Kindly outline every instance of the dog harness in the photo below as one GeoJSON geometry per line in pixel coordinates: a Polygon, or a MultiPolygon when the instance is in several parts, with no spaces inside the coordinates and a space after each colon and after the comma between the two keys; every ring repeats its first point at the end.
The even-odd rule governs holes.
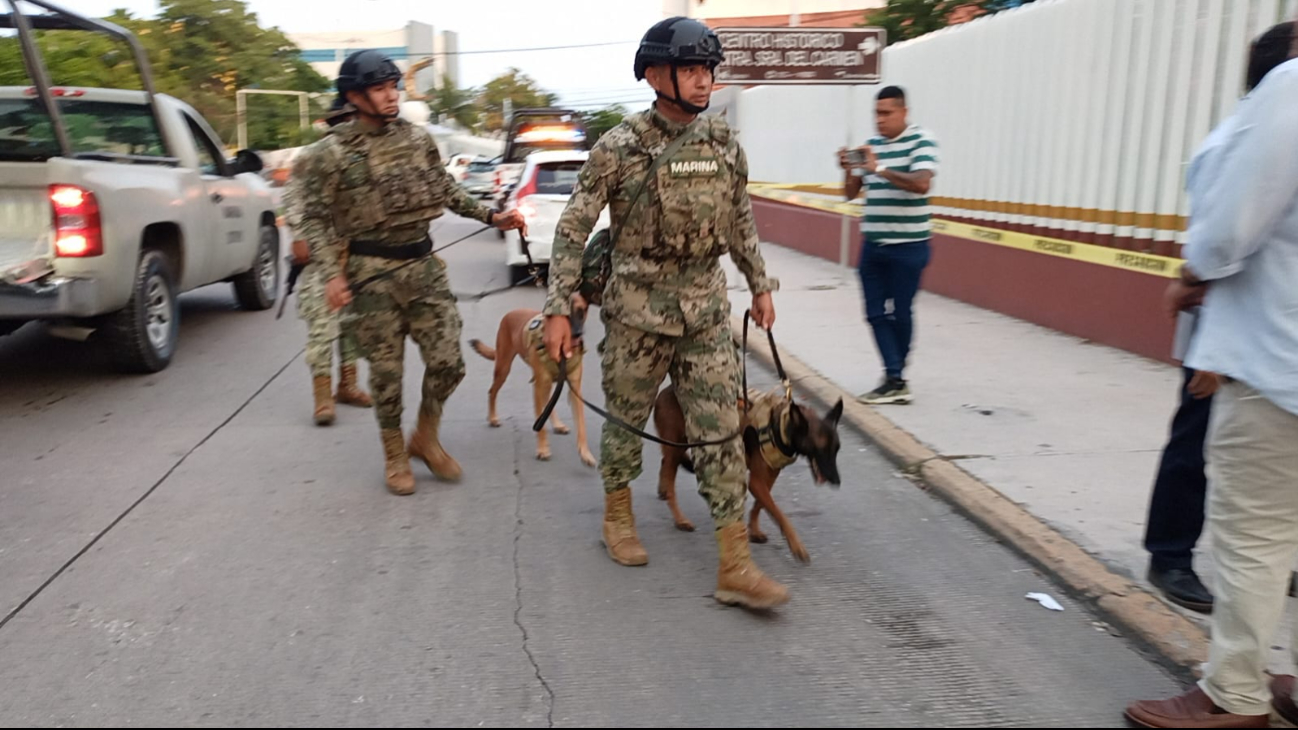
{"type": "Polygon", "coordinates": [[[748,408],[746,414],[746,426],[754,429],[758,435],[759,452],[763,460],[773,469],[778,471],[794,463],[797,459],[798,455],[788,441],[788,427],[791,402],[780,393],[763,392],[750,388],[747,392],[748,408]]]}

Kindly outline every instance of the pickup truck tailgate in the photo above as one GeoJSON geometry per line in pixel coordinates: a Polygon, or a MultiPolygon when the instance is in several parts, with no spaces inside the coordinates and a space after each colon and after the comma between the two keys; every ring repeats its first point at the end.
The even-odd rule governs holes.
{"type": "MultiPolygon", "coordinates": [[[[50,255],[53,231],[52,210],[47,186],[34,187],[14,186],[7,181],[0,184],[0,274],[15,266],[50,255]]],[[[8,166],[0,163],[0,179],[6,177],[4,168],[8,166]]]]}

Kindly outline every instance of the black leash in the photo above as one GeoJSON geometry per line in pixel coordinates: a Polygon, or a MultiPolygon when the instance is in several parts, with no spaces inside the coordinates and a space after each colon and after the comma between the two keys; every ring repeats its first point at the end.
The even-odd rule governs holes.
{"type": "Polygon", "coordinates": [[[529,284],[533,284],[538,288],[545,288],[548,284],[545,277],[541,274],[539,265],[533,260],[530,250],[530,244],[520,230],[519,234],[523,252],[527,260],[528,276],[516,282],[500,287],[473,294],[455,294],[457,299],[463,298],[473,302],[477,302],[490,296],[508,291],[529,284]]]}
{"type": "MultiPolygon", "coordinates": [[[[723,438],[705,441],[681,443],[666,440],[633,426],[602,408],[591,403],[579,395],[578,399],[587,407],[608,421],[642,438],[662,445],[687,449],[726,443],[742,435],[743,428],[723,438]]],[[[533,426],[534,431],[539,432],[544,426],[561,397],[564,386],[567,380],[567,357],[561,357],[558,368],[559,377],[550,399],[533,426]]],[[[784,386],[787,398],[792,399],[791,385],[780,361],[772,332],[767,330],[768,339],[779,378],[784,386]]],[[[743,350],[743,376],[744,400],[747,405],[747,363],[748,322],[752,317],[751,310],[746,310],[744,317],[742,342],[743,350]]]]}

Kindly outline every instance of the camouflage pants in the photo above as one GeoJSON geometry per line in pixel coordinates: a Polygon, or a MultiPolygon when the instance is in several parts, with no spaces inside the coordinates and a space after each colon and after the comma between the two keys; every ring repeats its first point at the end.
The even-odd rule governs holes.
{"type": "MultiPolygon", "coordinates": [[[[400,428],[403,413],[402,386],[405,341],[408,335],[419,348],[425,367],[422,386],[421,412],[439,418],[445,402],[466,375],[460,344],[462,322],[448,280],[445,262],[433,256],[427,262],[410,266],[385,279],[370,283],[356,295],[344,318],[343,327],[353,331],[362,353],[369,363],[371,394],[375,402],[376,416],[381,429],[400,428]]],[[[369,257],[352,256],[347,264],[348,278],[354,282],[404,263],[369,257]]]]}
{"type": "MultiPolygon", "coordinates": [[[[638,428],[644,428],[665,376],[670,374],[685,416],[687,438],[691,441],[712,440],[734,433],[739,427],[738,399],[740,390],[740,373],[737,352],[728,325],[723,323],[699,333],[676,337],[648,333],[605,318],[606,336],[599,347],[602,358],[603,387],[608,411],[638,428]]],[[[692,451],[701,495],[707,500],[717,529],[743,518],[746,495],[746,469],[742,441],[734,438],[724,444],[697,448],[692,451]]],[[[602,431],[600,464],[606,493],[626,486],[642,473],[642,443],[639,437],[607,421],[602,431]]]]}
{"type": "Polygon", "coordinates": [[[318,274],[316,266],[309,266],[303,270],[299,280],[297,310],[300,318],[308,323],[308,334],[305,358],[313,377],[332,377],[332,356],[335,340],[338,344],[340,366],[354,365],[359,356],[359,348],[352,333],[341,329],[339,314],[330,311],[325,300],[325,280],[318,274]]]}

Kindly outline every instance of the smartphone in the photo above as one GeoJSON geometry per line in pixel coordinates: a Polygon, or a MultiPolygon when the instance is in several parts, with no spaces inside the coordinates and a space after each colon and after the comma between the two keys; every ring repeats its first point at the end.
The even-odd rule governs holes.
{"type": "Polygon", "coordinates": [[[864,151],[858,148],[855,148],[847,150],[846,157],[850,165],[863,165],[866,160],[864,151]]]}

